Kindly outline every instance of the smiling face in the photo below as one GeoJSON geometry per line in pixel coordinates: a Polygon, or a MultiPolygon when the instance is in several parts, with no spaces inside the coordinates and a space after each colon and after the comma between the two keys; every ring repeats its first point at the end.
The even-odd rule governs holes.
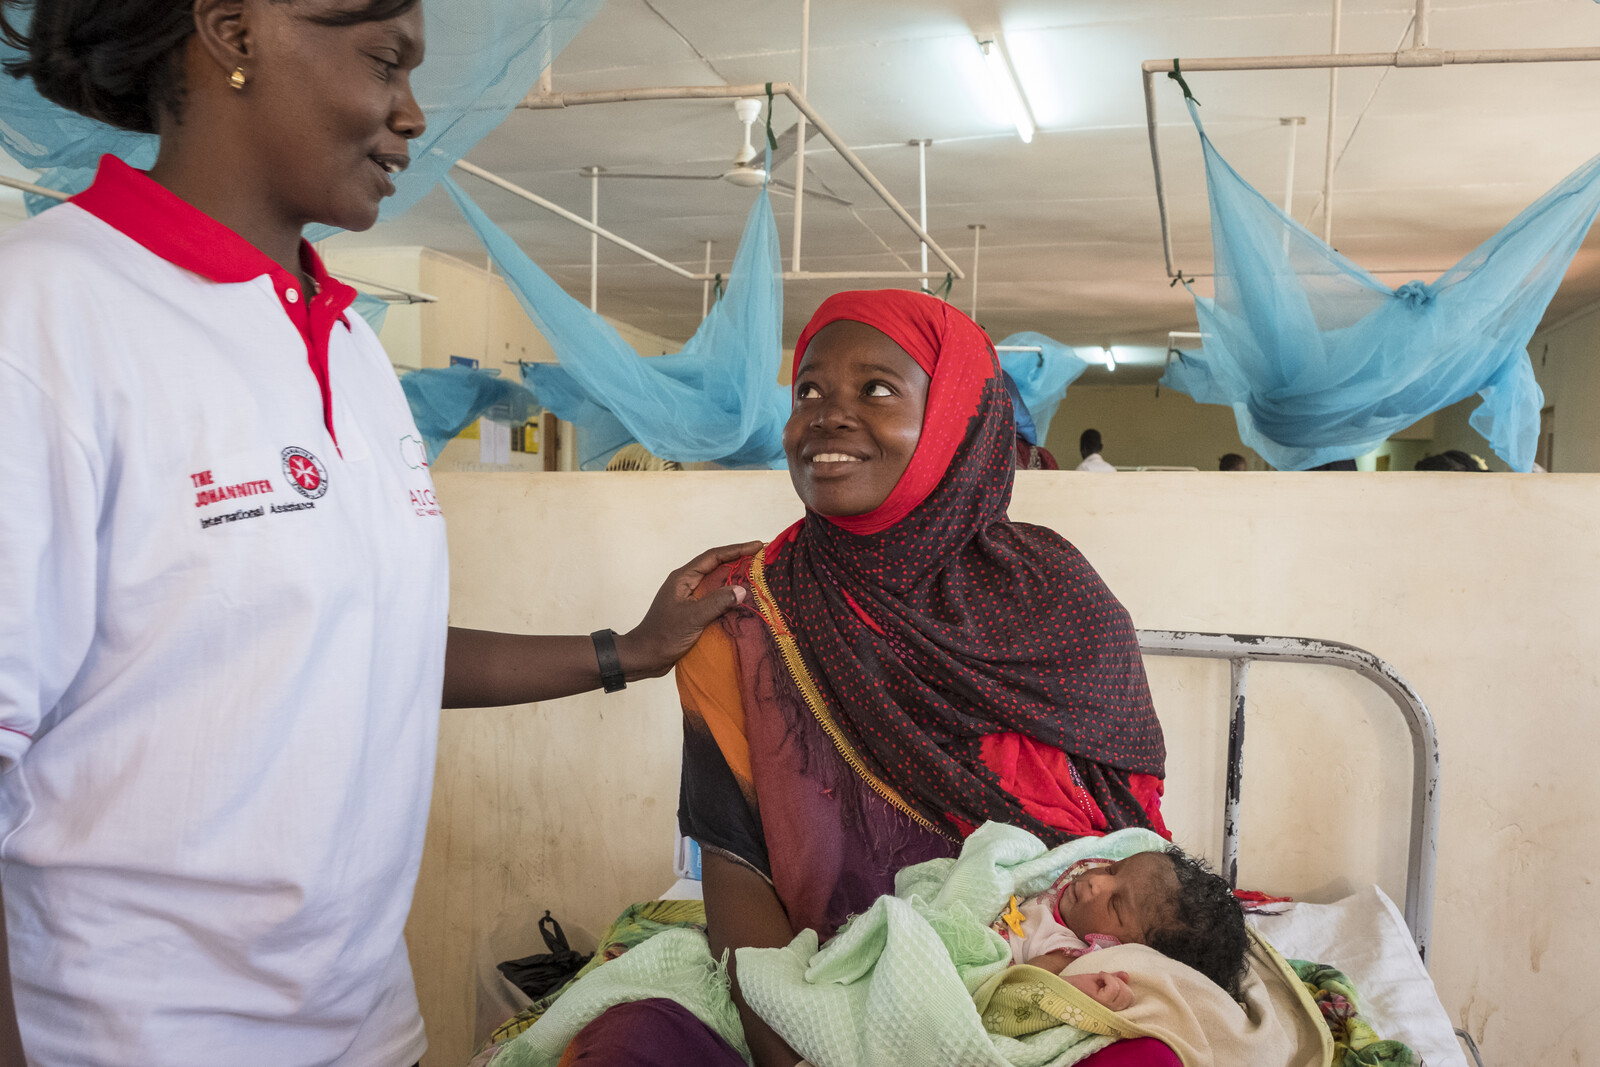
{"type": "Polygon", "coordinates": [[[1082,939],[1093,934],[1109,935],[1124,943],[1145,943],[1150,932],[1171,920],[1179,887],[1172,862],[1159,852],[1147,852],[1134,855],[1106,866],[1090,869],[1064,887],[1058,901],[1058,912],[1063,923],[1082,939]]]}
{"type": "Polygon", "coordinates": [[[868,513],[884,502],[907,468],[920,438],[930,377],[902,348],[877,329],[855,321],[841,320],[822,328],[811,339],[796,374],[794,409],[784,429],[784,445],[794,489],[809,509],[826,516],[853,516],[868,513]]]}
{"type": "Polygon", "coordinates": [[[419,2],[386,19],[337,23],[360,17],[375,6],[370,0],[297,0],[291,3],[260,2],[248,5],[254,55],[245,68],[249,80],[241,95],[275,211],[303,223],[320,222],[351,230],[366,230],[376,221],[381,199],[395,192],[392,177],[409,163],[408,141],[422,134],[426,122],[411,89],[410,74],[424,59],[423,9],[419,2]]]}

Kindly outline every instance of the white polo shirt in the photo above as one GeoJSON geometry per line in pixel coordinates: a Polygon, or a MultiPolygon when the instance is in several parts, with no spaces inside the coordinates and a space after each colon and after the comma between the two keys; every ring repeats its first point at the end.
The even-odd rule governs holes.
{"type": "Polygon", "coordinates": [[[42,1067],[214,1067],[218,1064],[409,1067],[425,1048],[402,932],[421,855],[433,770],[447,622],[446,537],[412,418],[389,362],[366,322],[346,310],[355,292],[328,276],[308,245],[301,252],[315,295],[240,237],[109,156],[90,191],[0,237],[0,834],[0,865],[16,997],[29,1063],[42,1067]]]}

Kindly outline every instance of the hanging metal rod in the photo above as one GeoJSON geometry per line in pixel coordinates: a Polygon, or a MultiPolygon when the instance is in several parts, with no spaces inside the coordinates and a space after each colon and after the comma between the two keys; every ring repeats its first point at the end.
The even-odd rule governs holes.
{"type": "MultiPolygon", "coordinates": [[[[1147,124],[1162,233],[1167,276],[1176,279],[1181,273],[1174,268],[1171,232],[1158,139],[1154,77],[1181,69],[1183,73],[1371,67],[1435,67],[1459,65],[1600,61],[1600,47],[1533,49],[1503,49],[1454,51],[1422,47],[1392,52],[1290,55],[1257,57],[1154,59],[1141,63],[1147,124]]],[[[1419,25],[1425,25],[1426,0],[1419,0],[1419,25]]],[[[1206,275],[1182,274],[1186,277],[1201,277],[1206,275]]],[[[1425,42],[1425,31],[1417,39],[1425,42]]]]}
{"type": "MultiPolygon", "coordinates": [[[[531,93],[519,103],[518,108],[537,109],[562,109],[579,105],[656,100],[761,98],[769,91],[767,82],[746,85],[724,86],[649,87],[567,93],[531,93]]],[[[920,241],[935,254],[955,278],[964,280],[965,274],[952,258],[928,234],[831,127],[815,111],[798,88],[789,82],[774,82],[769,86],[773,95],[785,97],[818,132],[830,143],[840,156],[867,184],[920,241]]]]}
{"type": "Polygon", "coordinates": [[[705,280],[705,276],[688,270],[659,256],[568,210],[553,202],[463,159],[454,164],[456,168],[481,179],[576,224],[592,233],[632,252],[689,280],[705,280]]]}
{"type": "Polygon", "coordinates": [[[25,192],[43,196],[60,201],[64,201],[70,198],[70,194],[57,190],[47,188],[21,179],[0,175],[0,185],[25,192]]]}
{"type": "Polygon", "coordinates": [[[786,280],[857,279],[930,279],[943,277],[945,272],[907,270],[903,271],[784,271],[782,277],[786,280]]]}
{"type": "MultiPolygon", "coordinates": [[[[663,258],[551,201],[465,160],[455,163],[457,168],[577,224],[592,233],[630,251],[690,281],[713,281],[716,276],[709,272],[694,272],[663,258]]],[[[909,279],[941,278],[945,272],[895,271],[784,271],[781,276],[785,280],[909,279]]]]}
{"type": "Polygon", "coordinates": [[[342,271],[329,272],[341,280],[355,285],[365,290],[379,290],[370,294],[391,303],[415,304],[438,303],[438,297],[427,293],[409,290],[378,281],[350,274],[342,271]],[[383,293],[393,294],[395,299],[384,298],[383,293]]]}

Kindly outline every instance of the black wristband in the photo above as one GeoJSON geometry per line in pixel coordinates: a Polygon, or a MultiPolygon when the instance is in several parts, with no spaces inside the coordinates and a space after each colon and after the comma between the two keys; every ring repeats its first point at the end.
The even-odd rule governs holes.
{"type": "Polygon", "coordinates": [[[590,634],[593,643],[599,668],[600,679],[605,693],[616,692],[626,688],[626,680],[615,644],[616,632],[606,627],[590,634]]]}

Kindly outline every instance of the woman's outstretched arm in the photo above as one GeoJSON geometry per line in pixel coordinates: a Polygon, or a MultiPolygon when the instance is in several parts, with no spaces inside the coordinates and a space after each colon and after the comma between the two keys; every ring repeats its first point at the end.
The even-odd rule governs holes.
{"type": "MultiPolygon", "coordinates": [[[[702,855],[703,890],[707,917],[707,934],[713,958],[720,958],[724,951],[743,947],[782,948],[795,936],[787,916],[772,887],[758,873],[707,849],[702,855]]],[[[739,986],[732,952],[728,960],[732,993],[755,1067],[794,1067],[802,1058],[745,1003],[739,986]]]]}
{"type": "MultiPolygon", "coordinates": [[[[537,702],[600,688],[600,671],[593,643],[589,637],[509,634],[451,627],[447,644],[442,706],[448,708],[492,707],[537,702]]],[[[692,646],[704,628],[747,595],[743,587],[727,586],[696,600],[694,593],[702,580],[718,567],[758,551],[760,542],[714,548],[670,574],[658,592],[643,621],[630,632],[616,636],[618,658],[627,681],[664,675],[692,646]]]]}

